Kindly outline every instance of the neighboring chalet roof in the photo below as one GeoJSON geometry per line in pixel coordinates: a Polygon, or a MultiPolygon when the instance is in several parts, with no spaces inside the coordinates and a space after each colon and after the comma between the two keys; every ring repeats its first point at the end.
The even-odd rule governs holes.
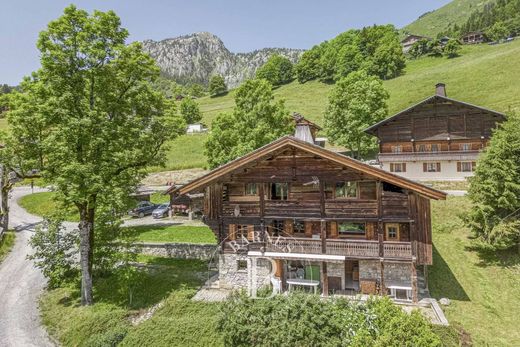
{"type": "Polygon", "coordinates": [[[211,171],[207,174],[181,187],[171,187],[167,192],[171,193],[176,191],[180,194],[185,194],[206,187],[221,177],[241,168],[254,161],[263,159],[273,152],[288,146],[308,152],[341,165],[360,171],[383,181],[393,184],[402,188],[411,190],[430,198],[435,199],[445,199],[446,195],[445,193],[416,182],[363,163],[359,161],[338,153],[333,152],[316,145],[300,140],[292,136],[284,136],[244,156],[238,158],[211,171]]]}
{"type": "Polygon", "coordinates": [[[411,39],[416,38],[421,39],[425,39],[430,40],[430,38],[428,37],[423,36],[419,35],[411,34],[409,35],[407,35],[402,41],[401,39],[401,43],[404,43],[411,39]]]}
{"type": "Polygon", "coordinates": [[[424,100],[417,103],[402,111],[371,126],[364,131],[373,135],[377,135],[376,132],[377,128],[394,120],[397,118],[415,110],[416,108],[420,106],[437,100],[442,101],[448,101],[457,104],[462,105],[473,108],[499,116],[505,119],[505,114],[482,107],[478,106],[465,102],[439,95],[434,95],[424,100]]]}
{"type": "Polygon", "coordinates": [[[322,128],[318,125],[315,123],[310,121],[300,114],[295,112],[292,117],[297,125],[299,124],[306,125],[307,125],[318,130],[322,130],[322,128]]]}

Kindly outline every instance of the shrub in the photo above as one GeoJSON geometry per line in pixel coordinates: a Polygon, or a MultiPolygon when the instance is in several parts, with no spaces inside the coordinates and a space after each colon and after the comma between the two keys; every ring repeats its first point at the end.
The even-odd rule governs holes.
{"type": "Polygon", "coordinates": [[[355,303],[343,298],[334,298],[324,301],[319,297],[296,293],[288,296],[279,296],[266,300],[257,300],[249,298],[242,294],[236,294],[224,304],[217,329],[223,334],[225,345],[236,346],[384,346],[440,346],[440,339],[434,334],[430,325],[416,310],[410,316],[386,298],[380,299],[372,299],[365,303],[355,303]]]}

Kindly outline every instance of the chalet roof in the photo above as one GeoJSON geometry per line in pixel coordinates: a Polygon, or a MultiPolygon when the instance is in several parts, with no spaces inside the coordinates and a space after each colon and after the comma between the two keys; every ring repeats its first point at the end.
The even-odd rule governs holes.
{"type": "Polygon", "coordinates": [[[445,199],[446,195],[445,193],[416,182],[372,166],[366,164],[341,154],[333,152],[319,146],[298,139],[292,136],[284,136],[260,148],[221,166],[211,171],[207,174],[181,187],[172,187],[166,192],[171,193],[177,192],[180,194],[185,194],[205,187],[211,184],[221,177],[243,167],[256,160],[261,160],[273,152],[288,146],[299,149],[339,164],[367,174],[386,182],[393,184],[402,188],[411,190],[432,199],[445,199]]]}
{"type": "Polygon", "coordinates": [[[318,131],[323,129],[318,125],[315,123],[310,121],[300,114],[295,112],[292,116],[297,126],[298,125],[307,125],[314,128],[318,130],[318,131]]]}
{"type": "Polygon", "coordinates": [[[434,95],[424,100],[417,103],[404,110],[401,111],[396,114],[377,123],[364,130],[369,134],[376,135],[377,128],[390,122],[401,116],[413,111],[418,107],[431,102],[438,101],[446,101],[476,109],[499,116],[505,119],[505,114],[492,110],[465,102],[439,95],[434,95]]]}
{"type": "Polygon", "coordinates": [[[411,34],[407,35],[402,41],[401,39],[401,43],[403,43],[407,41],[412,38],[426,39],[430,40],[430,38],[428,37],[414,34],[411,34]]]}

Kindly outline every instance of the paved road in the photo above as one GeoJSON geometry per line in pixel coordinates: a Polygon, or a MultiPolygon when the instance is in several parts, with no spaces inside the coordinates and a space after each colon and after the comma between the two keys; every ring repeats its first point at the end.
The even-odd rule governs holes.
{"type": "Polygon", "coordinates": [[[13,190],[11,198],[10,221],[10,227],[17,231],[16,240],[13,250],[0,265],[0,346],[11,347],[54,346],[41,324],[38,308],[38,298],[46,283],[44,278],[40,271],[34,267],[32,261],[25,258],[31,251],[28,241],[36,226],[42,218],[29,214],[15,202],[21,197],[31,192],[30,187],[18,187],[13,190]]]}

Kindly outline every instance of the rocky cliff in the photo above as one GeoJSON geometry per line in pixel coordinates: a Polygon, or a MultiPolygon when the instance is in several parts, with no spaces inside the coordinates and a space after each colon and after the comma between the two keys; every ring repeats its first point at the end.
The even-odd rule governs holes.
{"type": "Polygon", "coordinates": [[[154,58],[161,69],[163,75],[182,83],[194,82],[206,84],[212,75],[219,74],[224,77],[229,88],[236,87],[243,81],[254,76],[256,69],[265,63],[271,54],[277,53],[290,59],[293,63],[297,61],[304,50],[281,48],[266,48],[247,53],[232,53],[225,46],[221,39],[210,33],[203,32],[159,41],[147,40],[143,42],[144,49],[154,58]]]}

